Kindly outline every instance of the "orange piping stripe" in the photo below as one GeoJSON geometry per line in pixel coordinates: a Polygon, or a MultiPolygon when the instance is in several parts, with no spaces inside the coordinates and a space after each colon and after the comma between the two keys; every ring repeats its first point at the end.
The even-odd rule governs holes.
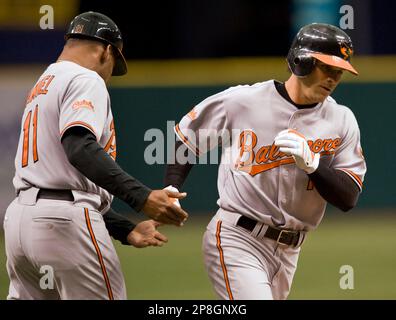
{"type": "Polygon", "coordinates": [[[357,181],[360,186],[361,188],[363,184],[361,179],[353,172],[347,169],[338,169],[345,172],[350,175],[357,181]]]}
{"type": "Polygon", "coordinates": [[[218,221],[217,226],[216,236],[217,242],[217,247],[219,251],[220,257],[220,261],[223,273],[227,291],[230,300],[234,300],[233,297],[229,282],[227,271],[224,261],[224,257],[222,248],[221,247],[221,242],[220,237],[221,227],[222,221],[218,221]]]}
{"type": "Polygon", "coordinates": [[[107,289],[108,295],[110,300],[114,300],[114,299],[109,279],[107,273],[106,269],[101,252],[95,237],[91,224],[89,217],[89,212],[87,208],[84,208],[86,222],[91,238],[92,241],[96,251],[101,268],[103,274],[107,289]]]}
{"type": "Polygon", "coordinates": [[[198,157],[201,153],[200,150],[196,147],[195,147],[189,142],[187,137],[184,136],[179,127],[179,125],[178,123],[175,127],[175,129],[180,138],[182,138],[183,142],[189,146],[194,150],[195,148],[195,152],[198,157]]]}

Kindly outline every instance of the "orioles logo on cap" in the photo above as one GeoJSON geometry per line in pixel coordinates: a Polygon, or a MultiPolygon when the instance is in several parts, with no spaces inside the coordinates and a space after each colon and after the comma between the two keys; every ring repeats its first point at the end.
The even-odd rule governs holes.
{"type": "Polygon", "coordinates": [[[343,43],[340,47],[340,51],[343,56],[344,56],[344,60],[348,60],[353,53],[353,50],[351,48],[344,44],[343,43]]]}
{"type": "Polygon", "coordinates": [[[74,33],[82,33],[84,28],[84,25],[78,24],[74,29],[74,33]]]}

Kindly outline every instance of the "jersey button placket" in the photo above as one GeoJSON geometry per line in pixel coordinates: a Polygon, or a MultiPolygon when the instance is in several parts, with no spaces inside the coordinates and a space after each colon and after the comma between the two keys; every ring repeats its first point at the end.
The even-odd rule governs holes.
{"type": "MultiPolygon", "coordinates": [[[[279,172],[278,183],[279,187],[278,192],[278,205],[281,210],[285,210],[288,202],[287,198],[292,198],[292,193],[294,182],[294,175],[292,174],[293,170],[294,163],[291,164],[279,165],[279,172]]],[[[297,119],[301,116],[297,110],[290,116],[287,128],[291,129],[298,130],[297,119]]]]}
{"type": "Polygon", "coordinates": [[[301,114],[297,111],[295,112],[294,112],[289,121],[289,125],[288,128],[290,128],[294,130],[298,131],[298,126],[297,121],[301,116],[301,114]]]}
{"type": "Polygon", "coordinates": [[[279,168],[279,177],[278,181],[279,185],[278,194],[278,204],[281,210],[283,209],[287,201],[286,202],[286,197],[289,184],[289,179],[286,167],[289,165],[280,165],[279,168]]]}
{"type": "MultiPolygon", "coordinates": [[[[294,124],[293,130],[294,128],[294,130],[298,130],[298,128],[295,122],[294,124]]],[[[294,118],[294,120],[296,120],[300,117],[299,116],[297,113],[294,118]]]]}

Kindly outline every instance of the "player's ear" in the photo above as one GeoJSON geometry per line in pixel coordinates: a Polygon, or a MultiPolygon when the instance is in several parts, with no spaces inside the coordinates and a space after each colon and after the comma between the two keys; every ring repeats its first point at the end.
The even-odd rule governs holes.
{"type": "Polygon", "coordinates": [[[113,57],[113,49],[111,45],[107,45],[106,48],[105,53],[106,51],[106,59],[109,60],[107,59],[112,59],[113,57]]]}
{"type": "Polygon", "coordinates": [[[106,62],[107,61],[112,58],[112,46],[110,45],[105,45],[103,48],[103,50],[100,57],[100,61],[102,64],[106,62]]]}

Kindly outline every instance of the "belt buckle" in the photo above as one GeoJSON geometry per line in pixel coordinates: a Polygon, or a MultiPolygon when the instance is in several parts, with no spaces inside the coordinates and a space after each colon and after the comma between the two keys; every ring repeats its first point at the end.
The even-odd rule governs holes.
{"type": "Polygon", "coordinates": [[[280,240],[282,236],[282,235],[285,230],[282,229],[279,234],[276,240],[276,241],[279,245],[281,243],[280,240]]]}
{"type": "Polygon", "coordinates": [[[288,244],[283,242],[280,241],[284,232],[285,234],[289,233],[293,233],[292,231],[281,229],[281,230],[277,238],[276,242],[280,244],[288,244]]]}
{"type": "Polygon", "coordinates": [[[298,245],[299,240],[300,236],[300,232],[298,230],[297,232],[295,231],[286,230],[282,229],[279,234],[276,241],[278,243],[287,245],[295,247],[299,246],[298,245]],[[288,244],[288,243],[281,242],[282,234],[285,233],[293,234],[293,236],[292,243],[288,244]],[[298,238],[297,242],[298,243],[294,244],[294,236],[297,236],[298,238]]]}

